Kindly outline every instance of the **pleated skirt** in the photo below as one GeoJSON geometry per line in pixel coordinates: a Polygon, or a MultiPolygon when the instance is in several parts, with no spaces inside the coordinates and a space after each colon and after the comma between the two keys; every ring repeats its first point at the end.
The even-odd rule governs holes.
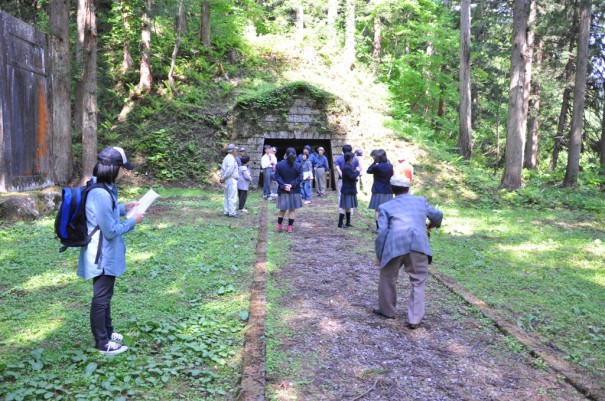
{"type": "Polygon", "coordinates": [[[279,193],[278,198],[276,204],[277,209],[282,210],[291,210],[295,209],[302,208],[302,202],[300,193],[279,193]]]}
{"type": "Polygon", "coordinates": [[[380,205],[393,199],[393,194],[372,193],[369,205],[369,209],[377,210],[380,205]]]}
{"type": "Polygon", "coordinates": [[[357,208],[358,204],[357,199],[357,195],[355,194],[341,194],[339,206],[339,208],[346,209],[357,208]]]}

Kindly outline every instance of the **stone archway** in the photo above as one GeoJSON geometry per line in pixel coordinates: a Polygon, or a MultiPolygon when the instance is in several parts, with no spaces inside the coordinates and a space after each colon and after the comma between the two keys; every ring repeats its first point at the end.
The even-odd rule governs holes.
{"type": "Polygon", "coordinates": [[[264,144],[280,147],[282,152],[290,145],[301,151],[305,144],[323,146],[326,150],[330,163],[342,153],[342,147],[347,141],[347,134],[352,126],[350,108],[342,99],[304,82],[296,82],[240,101],[235,107],[234,131],[232,140],[236,145],[245,147],[251,159],[249,164],[252,175],[252,186],[257,187],[260,173],[260,160],[262,156],[264,144]]]}

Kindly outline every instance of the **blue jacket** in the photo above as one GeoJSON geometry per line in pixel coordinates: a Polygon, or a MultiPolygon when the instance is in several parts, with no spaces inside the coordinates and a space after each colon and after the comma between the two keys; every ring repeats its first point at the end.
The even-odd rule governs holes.
{"type": "Polygon", "coordinates": [[[367,173],[374,175],[374,182],[372,186],[371,192],[378,194],[392,194],[392,191],[390,183],[390,179],[393,175],[393,165],[389,162],[382,163],[375,163],[369,166],[367,173]]]}
{"type": "Polygon", "coordinates": [[[328,160],[326,156],[324,155],[317,155],[315,159],[314,167],[317,168],[323,168],[327,171],[329,171],[330,170],[328,160]]]}
{"type": "Polygon", "coordinates": [[[341,194],[357,194],[357,178],[360,174],[360,172],[354,169],[352,163],[345,163],[342,168],[342,175],[343,173],[342,181],[341,194]]]}
{"type": "Polygon", "coordinates": [[[300,163],[294,162],[291,166],[287,160],[282,160],[277,163],[274,176],[275,181],[278,183],[278,193],[295,193],[300,194],[300,185],[302,181],[302,167],[300,163]],[[284,186],[287,184],[291,184],[292,186],[289,192],[285,191],[284,186]]]}
{"type": "Polygon", "coordinates": [[[379,206],[378,225],[378,233],[375,243],[376,258],[380,260],[380,268],[384,267],[392,259],[409,253],[413,251],[427,254],[430,264],[432,260],[432,255],[426,230],[426,219],[428,218],[432,227],[440,227],[444,214],[430,205],[424,197],[403,194],[397,196],[391,200],[379,206]]]}
{"type": "MultiPolygon", "coordinates": [[[[120,221],[120,216],[125,215],[124,205],[117,203],[118,195],[116,185],[107,185],[113,195],[111,195],[102,188],[97,188],[90,191],[86,201],[86,216],[89,233],[99,224],[100,228],[93,236],[91,242],[80,250],[77,275],[87,280],[103,274],[114,276],[121,276],[126,271],[125,243],[122,235],[133,230],[136,224],[134,218],[130,218],[120,221]],[[100,235],[103,235],[102,247],[98,265],[95,264],[100,235]],[[111,196],[115,199],[116,208],[113,207],[111,196]]],[[[93,181],[97,180],[93,176],[93,181]]]]}

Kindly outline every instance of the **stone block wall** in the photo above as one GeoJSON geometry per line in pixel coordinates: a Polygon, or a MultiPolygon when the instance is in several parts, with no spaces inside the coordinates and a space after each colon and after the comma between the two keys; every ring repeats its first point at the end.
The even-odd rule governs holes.
{"type": "Polygon", "coordinates": [[[342,154],[341,148],[346,143],[350,122],[350,117],[346,115],[340,115],[321,104],[304,95],[294,98],[286,114],[280,115],[273,110],[268,110],[252,112],[248,110],[242,111],[237,115],[234,124],[234,131],[232,142],[239,147],[245,147],[250,158],[249,164],[252,175],[252,187],[256,188],[258,186],[263,143],[269,139],[326,140],[330,141],[333,160],[342,154]]]}

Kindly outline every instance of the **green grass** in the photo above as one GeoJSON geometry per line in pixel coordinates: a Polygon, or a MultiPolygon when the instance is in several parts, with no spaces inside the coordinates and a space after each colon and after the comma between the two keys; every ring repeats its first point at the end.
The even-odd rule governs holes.
{"type": "MultiPolygon", "coordinates": [[[[245,324],[238,313],[248,309],[251,278],[255,255],[257,217],[253,216],[239,220],[237,226],[222,216],[222,194],[190,190],[157,190],[163,196],[152,208],[145,222],[126,235],[128,272],[117,279],[112,308],[114,325],[124,335],[130,348],[127,353],[113,357],[104,357],[94,350],[89,324],[91,282],[76,277],[77,250],[58,254],[59,242],[54,238],[52,217],[29,224],[21,223],[1,229],[0,235],[0,390],[6,400],[53,399],[114,400],[126,399],[161,400],[181,399],[194,400],[221,400],[237,385],[245,324]]],[[[250,210],[258,206],[258,200],[250,197],[250,210]]]]}
{"type": "Polygon", "coordinates": [[[605,240],[602,216],[560,209],[548,210],[495,210],[449,207],[442,207],[445,216],[442,229],[434,231],[431,243],[434,255],[434,267],[454,278],[460,284],[527,332],[536,332],[553,345],[564,351],[568,359],[593,371],[603,372],[605,368],[605,240]]]}

